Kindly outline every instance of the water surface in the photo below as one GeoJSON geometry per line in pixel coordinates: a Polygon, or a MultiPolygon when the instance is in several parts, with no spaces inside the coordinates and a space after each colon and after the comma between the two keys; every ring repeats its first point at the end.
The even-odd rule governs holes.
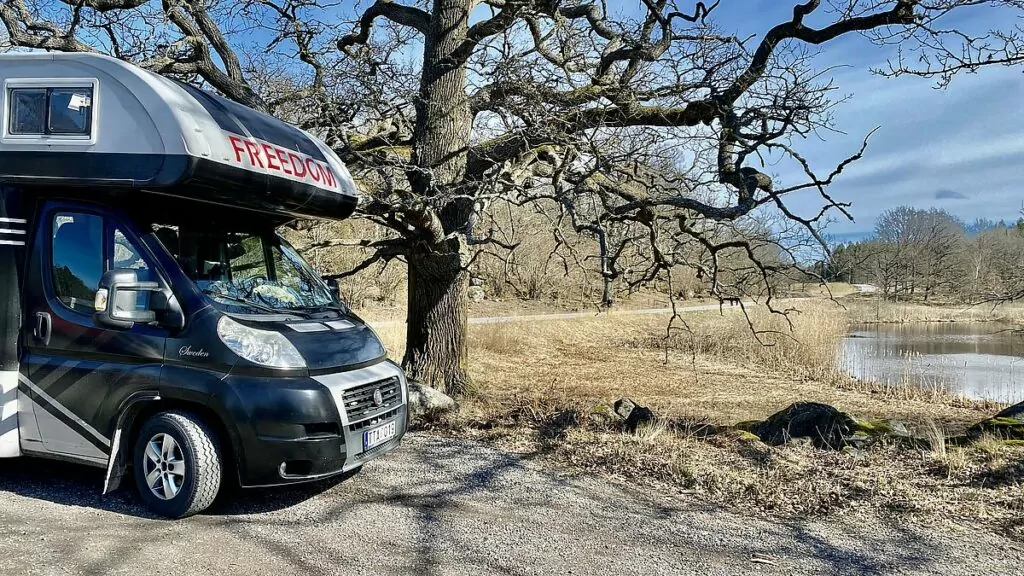
{"type": "Polygon", "coordinates": [[[899,324],[855,325],[844,343],[839,362],[854,377],[897,385],[915,385],[927,387],[940,387],[968,397],[1014,403],[1024,401],[1024,337],[1011,326],[994,323],[911,323],[899,324]]]}

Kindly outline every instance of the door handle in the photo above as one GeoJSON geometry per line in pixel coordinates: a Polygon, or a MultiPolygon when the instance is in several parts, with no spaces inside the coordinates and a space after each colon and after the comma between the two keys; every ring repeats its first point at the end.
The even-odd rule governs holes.
{"type": "Polygon", "coordinates": [[[36,312],[36,324],[34,334],[35,338],[42,340],[45,346],[49,346],[52,330],[52,319],[49,313],[45,312],[36,312]]]}

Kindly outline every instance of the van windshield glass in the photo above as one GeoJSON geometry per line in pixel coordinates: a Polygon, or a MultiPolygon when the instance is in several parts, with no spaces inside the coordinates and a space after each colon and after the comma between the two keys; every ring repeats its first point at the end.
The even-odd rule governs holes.
{"type": "Polygon", "coordinates": [[[263,312],[322,308],[332,306],[334,301],[326,285],[293,248],[272,232],[254,233],[163,228],[157,230],[157,234],[174,255],[186,273],[202,291],[224,305],[242,307],[263,312]]]}

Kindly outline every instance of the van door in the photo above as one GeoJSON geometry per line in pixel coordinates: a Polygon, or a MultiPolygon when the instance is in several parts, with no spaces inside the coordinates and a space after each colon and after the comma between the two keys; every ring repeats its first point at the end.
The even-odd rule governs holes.
{"type": "MultiPolygon", "coordinates": [[[[156,390],[161,370],[166,332],[158,327],[138,324],[125,331],[96,326],[92,317],[95,294],[103,272],[115,268],[134,269],[140,280],[159,280],[153,259],[125,221],[102,209],[86,205],[49,203],[41,211],[25,286],[24,357],[19,387],[27,393],[38,429],[22,435],[23,451],[70,457],[99,465],[106,465],[120,402],[137,390],[156,390]]],[[[137,307],[148,307],[148,294],[138,294],[137,307]]]]}

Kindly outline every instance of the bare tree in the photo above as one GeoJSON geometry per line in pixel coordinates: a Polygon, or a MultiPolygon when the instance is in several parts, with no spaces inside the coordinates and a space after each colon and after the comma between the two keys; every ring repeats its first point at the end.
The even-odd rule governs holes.
{"type": "Polygon", "coordinates": [[[918,294],[927,301],[937,290],[949,293],[966,281],[966,236],[963,223],[943,210],[933,209],[917,209],[907,206],[902,206],[885,211],[878,219],[875,228],[875,239],[878,280],[886,296],[894,298],[918,294]]]}
{"type": "MultiPolygon", "coordinates": [[[[466,369],[466,294],[472,247],[499,241],[492,235],[474,234],[475,225],[498,197],[522,205],[543,202],[577,231],[599,239],[602,275],[607,279],[628,275],[633,283],[651,281],[683,264],[705,278],[719,298],[735,298],[755,284],[771,306],[772,276],[793,265],[808,240],[821,243],[819,225],[832,210],[844,215],[846,206],[829,195],[826,188],[864,149],[852,150],[849,159],[819,174],[796,149],[803,137],[832,128],[833,87],[825,71],[815,70],[809,49],[851,34],[871,34],[880,42],[899,42],[920,54],[942,54],[950,41],[973,47],[975,38],[948,36],[938,25],[951,12],[980,5],[1016,6],[1006,0],[846,0],[831,3],[830,23],[815,29],[804,20],[822,7],[820,0],[795,4],[791,18],[747,39],[721,30],[713,22],[718,3],[643,0],[640,17],[612,17],[601,2],[586,0],[434,0],[417,3],[380,0],[366,6],[351,27],[325,21],[327,0],[162,0],[3,0],[0,11],[11,45],[65,51],[106,51],[157,72],[208,85],[234,99],[281,116],[321,135],[352,167],[367,195],[359,214],[394,231],[392,235],[366,244],[376,252],[356,269],[398,257],[408,262],[408,332],[404,366],[412,377],[457,395],[471,386],[466,369]],[[768,159],[792,161],[806,173],[803,182],[778,183],[760,168],[768,159]],[[792,192],[817,191],[822,209],[811,214],[796,214],[786,203],[792,192]],[[788,223],[774,238],[750,237],[756,220],[788,223]],[[643,269],[626,271],[622,254],[643,255],[643,269]],[[419,63],[408,62],[410,50],[422,54],[419,63]]],[[[950,73],[957,72],[956,60],[938,61],[950,73]]]]}

